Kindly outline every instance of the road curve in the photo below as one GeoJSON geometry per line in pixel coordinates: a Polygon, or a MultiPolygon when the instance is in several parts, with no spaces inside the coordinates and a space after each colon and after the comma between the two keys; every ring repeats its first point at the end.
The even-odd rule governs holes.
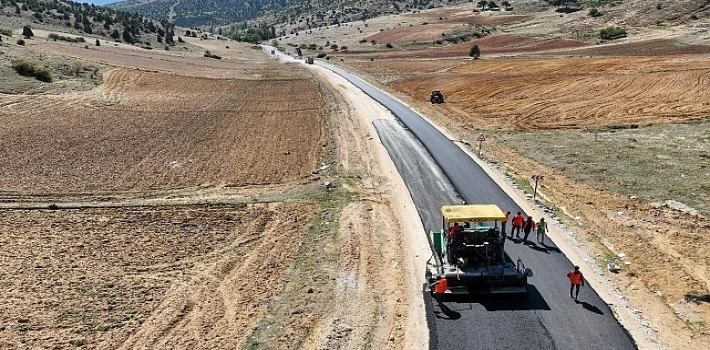
{"type": "MultiPolygon", "coordinates": [[[[443,307],[436,305],[427,294],[423,293],[427,306],[427,317],[430,328],[430,347],[434,349],[635,349],[636,345],[608,307],[590,287],[585,287],[580,295],[580,303],[575,303],[569,296],[566,274],[573,265],[553,243],[527,246],[510,240],[506,245],[506,253],[515,259],[519,257],[536,273],[530,281],[528,298],[518,299],[502,296],[448,300],[443,307]]],[[[463,198],[468,203],[494,203],[507,210],[524,212],[468,155],[419,115],[395,99],[340,68],[317,62],[351,82],[391,111],[416,137],[428,152],[425,156],[432,158],[459,194],[451,194],[448,198],[463,198]]],[[[429,177],[417,171],[424,159],[407,161],[401,159],[402,148],[388,141],[382,126],[375,125],[401,173],[418,208],[438,208],[441,204],[441,183],[430,186],[410,186],[409,183],[420,183],[429,177]]],[[[422,215],[424,227],[434,228],[441,225],[437,215],[422,215]]]]}

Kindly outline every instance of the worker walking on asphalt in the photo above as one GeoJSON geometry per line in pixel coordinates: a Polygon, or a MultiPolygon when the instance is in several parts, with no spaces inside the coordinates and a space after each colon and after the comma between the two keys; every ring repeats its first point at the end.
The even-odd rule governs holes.
{"type": "Polygon", "coordinates": [[[504,215],[505,215],[505,221],[502,221],[501,224],[501,233],[503,237],[504,238],[505,238],[506,232],[506,225],[510,218],[509,217],[511,213],[510,211],[506,211],[504,215]]]}
{"type": "Polygon", "coordinates": [[[512,226],[511,234],[511,238],[513,237],[513,233],[516,233],[516,237],[520,238],[519,237],[520,231],[522,227],[524,219],[520,212],[516,212],[518,213],[513,217],[512,222],[513,228],[512,226]]]}
{"type": "Polygon", "coordinates": [[[545,218],[541,218],[539,222],[538,221],[536,225],[537,237],[537,242],[543,244],[544,244],[544,241],[545,235],[547,231],[547,222],[543,219],[545,218]]]}
{"type": "Polygon", "coordinates": [[[579,266],[574,266],[574,270],[570,270],[567,275],[569,279],[571,284],[570,289],[570,297],[577,301],[580,288],[580,285],[584,287],[584,283],[583,274],[579,270],[579,266]],[[573,291],[576,287],[576,292],[573,297],[573,291]]]}
{"type": "Polygon", "coordinates": [[[531,231],[534,230],[536,225],[532,217],[529,216],[525,221],[523,225],[524,237],[524,242],[527,243],[528,237],[531,231]]]}

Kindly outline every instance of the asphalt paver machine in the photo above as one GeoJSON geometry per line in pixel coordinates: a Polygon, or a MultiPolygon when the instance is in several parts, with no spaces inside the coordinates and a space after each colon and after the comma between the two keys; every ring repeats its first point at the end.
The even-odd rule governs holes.
{"type": "Polygon", "coordinates": [[[500,223],[507,219],[498,205],[486,204],[488,205],[450,205],[441,207],[442,221],[442,231],[429,231],[434,252],[434,262],[429,264],[428,274],[430,285],[440,277],[446,277],[450,293],[463,294],[513,293],[520,294],[526,293],[527,278],[532,275],[532,271],[525,266],[520,258],[515,263],[507,257],[504,251],[505,237],[500,230],[500,223]],[[458,228],[452,229],[456,224],[458,228]]]}

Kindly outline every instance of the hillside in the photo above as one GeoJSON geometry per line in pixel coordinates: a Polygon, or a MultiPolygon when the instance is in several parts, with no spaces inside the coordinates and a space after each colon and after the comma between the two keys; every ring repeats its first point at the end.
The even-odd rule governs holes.
{"type": "Polygon", "coordinates": [[[209,27],[230,25],[232,23],[258,19],[258,22],[266,22],[270,24],[303,24],[305,28],[316,27],[372,18],[385,14],[394,14],[466,2],[459,0],[408,0],[398,1],[376,0],[339,0],[335,1],[313,0],[298,1],[280,0],[216,0],[210,1],[188,0],[128,0],[109,5],[111,8],[139,13],[154,18],[164,19],[171,18],[176,25],[186,27],[205,26],[209,27]]]}

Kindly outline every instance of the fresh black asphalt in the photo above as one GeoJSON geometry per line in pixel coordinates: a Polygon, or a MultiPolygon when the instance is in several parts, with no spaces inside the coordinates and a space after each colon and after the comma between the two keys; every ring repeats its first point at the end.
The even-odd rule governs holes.
{"type": "MultiPolygon", "coordinates": [[[[615,318],[610,309],[589,286],[582,288],[579,304],[570,298],[566,274],[573,265],[548,238],[547,245],[524,245],[519,240],[506,242],[505,248],[507,255],[514,261],[520,258],[534,271],[526,297],[504,295],[475,297],[449,297],[440,305],[423,290],[430,333],[430,348],[438,349],[636,349],[635,343],[615,318]]],[[[471,204],[482,203],[493,203],[505,210],[524,212],[470,157],[445,136],[416,113],[393,98],[341,69],[327,64],[317,63],[342,76],[387,108],[400,120],[401,124],[381,120],[374,123],[378,133],[409,189],[425,228],[436,229],[441,226],[440,205],[460,204],[462,199],[471,204]],[[409,132],[419,140],[408,140],[409,132]],[[427,150],[416,149],[420,145],[427,150]]]]}

